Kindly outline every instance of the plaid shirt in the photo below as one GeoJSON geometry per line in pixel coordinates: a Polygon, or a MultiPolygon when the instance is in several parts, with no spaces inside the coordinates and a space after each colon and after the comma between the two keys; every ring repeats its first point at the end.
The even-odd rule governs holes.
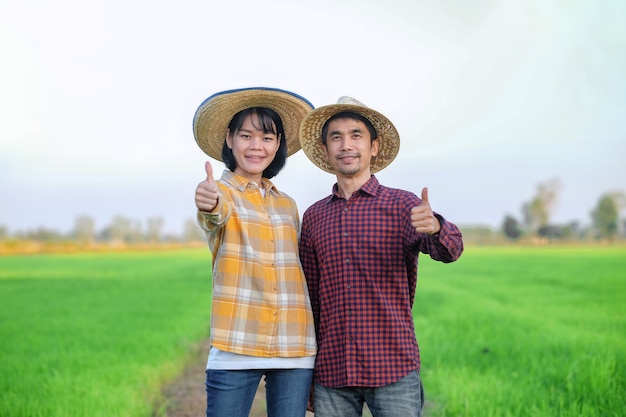
{"type": "Polygon", "coordinates": [[[437,237],[416,232],[410,221],[410,209],[422,203],[420,199],[411,192],[383,187],[373,175],[370,180],[348,200],[340,197],[336,183],[332,195],[313,204],[304,214],[300,242],[300,256],[307,279],[316,326],[318,349],[315,368],[315,381],[324,386],[335,388],[352,386],[379,387],[395,382],[420,367],[419,347],[416,340],[412,311],[417,280],[418,253],[423,252],[440,261],[451,262],[459,257],[463,249],[462,236],[457,227],[436,214],[441,224],[441,230],[437,237]]]}
{"type": "Polygon", "coordinates": [[[271,181],[263,179],[266,196],[262,195],[258,185],[229,171],[225,171],[217,185],[220,193],[218,205],[214,213],[198,212],[198,223],[205,230],[213,258],[213,294],[211,318],[211,345],[221,350],[246,355],[264,357],[294,357],[313,356],[316,351],[315,333],[308,291],[298,254],[297,242],[300,223],[298,211],[294,200],[285,194],[278,191],[271,181]]]}

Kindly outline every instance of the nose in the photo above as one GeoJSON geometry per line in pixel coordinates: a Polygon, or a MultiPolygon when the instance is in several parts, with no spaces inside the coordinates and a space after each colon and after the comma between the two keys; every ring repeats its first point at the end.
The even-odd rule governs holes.
{"type": "Polygon", "coordinates": [[[349,150],[353,149],[351,140],[348,138],[343,138],[341,142],[341,150],[349,150]]]}
{"type": "Polygon", "coordinates": [[[250,148],[254,149],[258,149],[261,148],[261,144],[264,138],[256,136],[252,138],[252,139],[250,142],[250,148]]]}

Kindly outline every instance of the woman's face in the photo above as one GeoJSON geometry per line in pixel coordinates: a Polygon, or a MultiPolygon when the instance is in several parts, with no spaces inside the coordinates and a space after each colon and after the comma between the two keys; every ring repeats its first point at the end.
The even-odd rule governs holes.
{"type": "Polygon", "coordinates": [[[245,118],[239,131],[233,133],[229,132],[226,139],[228,148],[231,148],[237,165],[234,172],[239,175],[243,176],[260,185],[263,172],[273,161],[279,148],[280,143],[280,139],[279,135],[269,132],[265,132],[257,127],[263,125],[259,122],[257,114],[251,114],[245,118]]]}

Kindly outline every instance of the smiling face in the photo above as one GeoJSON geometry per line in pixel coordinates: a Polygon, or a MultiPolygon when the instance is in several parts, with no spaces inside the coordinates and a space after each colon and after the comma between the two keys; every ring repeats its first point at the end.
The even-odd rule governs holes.
{"type": "Polygon", "coordinates": [[[372,141],[371,135],[365,124],[361,121],[348,118],[341,118],[329,121],[325,144],[324,148],[326,156],[338,177],[360,177],[369,179],[370,175],[370,167],[371,159],[378,154],[378,140],[372,141]]]}
{"type": "Polygon", "coordinates": [[[264,170],[271,164],[275,157],[280,145],[280,136],[275,133],[276,129],[274,125],[274,132],[265,131],[262,127],[257,114],[255,113],[246,116],[243,122],[241,128],[234,132],[229,131],[226,140],[227,145],[232,151],[236,164],[235,173],[261,185],[261,180],[264,170]]]}

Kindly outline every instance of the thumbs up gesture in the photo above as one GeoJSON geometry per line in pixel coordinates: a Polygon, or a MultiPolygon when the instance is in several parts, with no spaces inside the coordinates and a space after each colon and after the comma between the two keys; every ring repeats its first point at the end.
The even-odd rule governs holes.
{"type": "Polygon", "coordinates": [[[217,184],[213,177],[213,171],[209,161],[205,162],[206,179],[199,183],[195,192],[195,202],[199,211],[210,212],[214,210],[217,205],[218,199],[218,191],[217,184]]]}
{"type": "Polygon", "coordinates": [[[434,215],[430,206],[428,195],[428,188],[424,187],[421,194],[422,204],[411,209],[411,223],[418,233],[434,234],[440,231],[441,227],[438,219],[434,215]]]}

